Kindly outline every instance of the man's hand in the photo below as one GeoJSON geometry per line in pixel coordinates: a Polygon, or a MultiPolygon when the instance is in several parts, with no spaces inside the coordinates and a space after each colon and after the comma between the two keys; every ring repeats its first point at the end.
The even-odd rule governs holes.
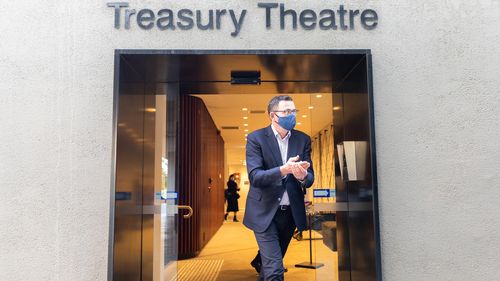
{"type": "MultiPolygon", "coordinates": [[[[295,164],[292,168],[292,172],[294,176],[296,179],[301,181],[304,180],[307,175],[307,169],[306,169],[300,164],[295,164]]],[[[307,168],[310,164],[306,162],[308,164],[307,166],[306,164],[307,168]]]]}
{"type": "Polygon", "coordinates": [[[306,161],[301,161],[296,164],[299,164],[303,168],[307,170],[310,166],[310,163],[306,161]]]}
{"type": "Polygon", "coordinates": [[[307,170],[310,166],[310,163],[306,161],[302,161],[298,162],[299,158],[298,154],[297,156],[293,157],[290,158],[287,163],[280,167],[281,175],[282,177],[287,175],[288,174],[293,174],[295,178],[299,180],[303,180],[307,175],[307,170]]]}
{"type": "Polygon", "coordinates": [[[292,157],[287,161],[287,163],[280,167],[281,175],[282,177],[287,175],[293,173],[293,166],[297,165],[297,161],[299,160],[299,156],[297,155],[298,156],[292,157]]]}

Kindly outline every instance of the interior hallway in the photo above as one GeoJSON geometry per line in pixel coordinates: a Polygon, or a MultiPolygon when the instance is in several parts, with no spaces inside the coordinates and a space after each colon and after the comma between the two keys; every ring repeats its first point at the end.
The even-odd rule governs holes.
{"type": "MultiPolygon", "coordinates": [[[[179,261],[178,266],[178,278],[173,278],[170,280],[185,281],[199,281],[203,280],[212,281],[253,281],[257,280],[257,274],[253,267],[250,266],[250,262],[256,254],[257,249],[257,245],[252,231],[243,226],[241,222],[233,222],[231,213],[226,221],[207,245],[203,249],[198,257],[189,260],[179,261]]],[[[303,232],[304,240],[300,241],[292,239],[284,261],[285,265],[289,270],[285,274],[285,280],[299,280],[304,281],[323,280],[338,281],[337,262],[337,253],[333,252],[324,245],[321,239],[317,240],[313,240],[313,261],[324,263],[324,266],[316,270],[312,269],[296,268],[294,265],[298,263],[309,261],[309,249],[308,232],[303,232]]],[[[321,235],[313,231],[313,238],[321,238],[321,235]]],[[[238,213],[238,219],[242,222],[243,216],[243,212],[238,213]]]]}

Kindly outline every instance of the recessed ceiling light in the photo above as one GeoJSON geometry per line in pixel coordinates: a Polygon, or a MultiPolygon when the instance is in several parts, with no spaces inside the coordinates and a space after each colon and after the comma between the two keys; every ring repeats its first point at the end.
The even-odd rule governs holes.
{"type": "Polygon", "coordinates": [[[333,110],[339,110],[342,108],[340,106],[337,106],[333,107],[333,110]]]}
{"type": "Polygon", "coordinates": [[[307,118],[307,115],[302,115],[302,118],[307,118]]]}
{"type": "Polygon", "coordinates": [[[298,122],[297,125],[302,125],[302,123],[300,122],[298,122]]]}
{"type": "Polygon", "coordinates": [[[250,130],[246,129],[243,131],[247,132],[250,130]]]}
{"type": "Polygon", "coordinates": [[[313,106],[309,106],[308,109],[313,109],[315,107],[313,106]]]}
{"type": "Polygon", "coordinates": [[[241,109],[243,110],[241,111],[247,111],[249,109],[245,107],[241,109]]]}
{"type": "Polygon", "coordinates": [[[246,127],[249,125],[247,124],[242,124],[246,127]]]}
{"type": "Polygon", "coordinates": [[[118,123],[118,127],[122,127],[126,126],[125,123],[118,123]]]}
{"type": "Polygon", "coordinates": [[[317,94],[316,97],[317,98],[322,98],[322,95],[321,94],[317,94]]]}
{"type": "Polygon", "coordinates": [[[243,119],[245,119],[245,120],[249,118],[246,116],[244,116],[243,119]]]}
{"type": "Polygon", "coordinates": [[[245,137],[249,136],[247,135],[249,134],[245,134],[245,137]]]}
{"type": "Polygon", "coordinates": [[[156,112],[156,109],[154,108],[146,108],[145,111],[151,113],[152,113],[156,112]]]}

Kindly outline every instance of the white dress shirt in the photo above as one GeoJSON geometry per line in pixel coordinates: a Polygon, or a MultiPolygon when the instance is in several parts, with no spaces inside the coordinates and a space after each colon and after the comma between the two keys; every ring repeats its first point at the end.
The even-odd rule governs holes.
{"type": "MultiPolygon", "coordinates": [[[[275,129],[273,123],[271,126],[279,147],[283,164],[286,164],[287,160],[288,144],[291,133],[291,131],[288,131],[288,132],[284,138],[281,138],[281,137],[277,130],[275,129]]],[[[288,195],[286,189],[281,199],[280,204],[281,205],[290,205],[290,203],[288,195]]]]}

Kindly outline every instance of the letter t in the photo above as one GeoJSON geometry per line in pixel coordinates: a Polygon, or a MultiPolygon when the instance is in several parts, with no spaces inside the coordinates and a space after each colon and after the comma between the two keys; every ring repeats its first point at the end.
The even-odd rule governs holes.
{"type": "Polygon", "coordinates": [[[121,8],[126,7],[127,7],[130,5],[126,2],[111,2],[106,4],[109,7],[114,7],[115,9],[115,27],[116,29],[120,29],[120,16],[121,8]]]}
{"type": "Polygon", "coordinates": [[[271,9],[279,7],[277,3],[258,3],[258,7],[261,8],[265,8],[266,10],[266,28],[268,28],[268,30],[271,26],[271,9]]]}

